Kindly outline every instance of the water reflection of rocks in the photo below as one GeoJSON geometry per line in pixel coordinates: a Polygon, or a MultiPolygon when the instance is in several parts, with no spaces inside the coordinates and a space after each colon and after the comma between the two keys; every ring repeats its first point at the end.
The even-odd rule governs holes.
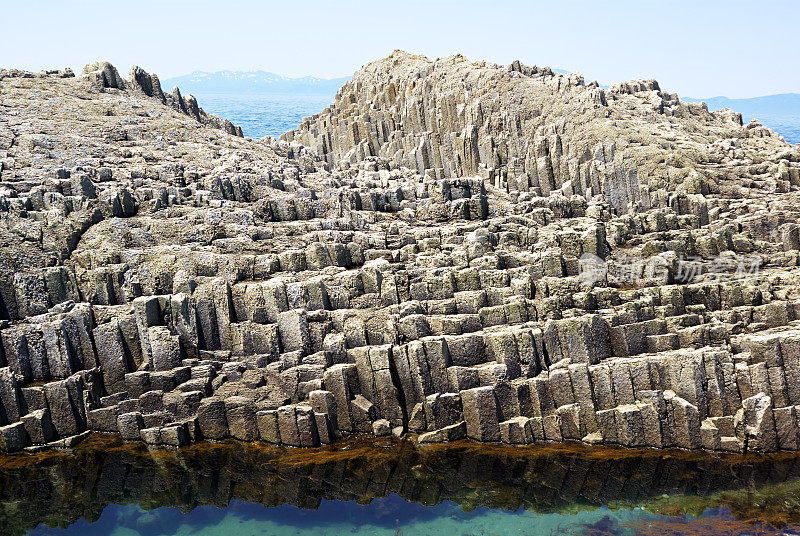
{"type": "Polygon", "coordinates": [[[365,502],[394,493],[406,500],[432,506],[449,499],[468,511],[478,506],[514,510],[522,508],[539,512],[572,511],[577,506],[607,505],[614,506],[643,505],[665,513],[723,505],[733,508],[734,514],[751,520],[758,511],[768,521],[797,521],[800,515],[793,482],[800,477],[800,455],[752,456],[719,456],[699,453],[613,450],[573,446],[510,447],[464,443],[418,448],[411,443],[387,440],[354,440],[323,449],[284,449],[240,442],[202,443],[179,450],[150,451],[140,444],[132,445],[113,437],[93,436],[72,453],[44,453],[0,457],[0,534],[20,535],[41,523],[63,527],[79,519],[96,520],[107,505],[136,503],[147,509],[170,505],[186,512],[200,505],[226,506],[234,499],[271,506],[286,504],[315,510],[323,499],[365,502]]]}

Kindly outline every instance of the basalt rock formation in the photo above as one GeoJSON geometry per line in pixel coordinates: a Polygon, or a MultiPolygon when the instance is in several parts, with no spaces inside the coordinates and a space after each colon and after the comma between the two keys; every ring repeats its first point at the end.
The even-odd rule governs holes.
{"type": "Polygon", "coordinates": [[[800,268],[800,150],[755,121],[743,126],[739,115],[683,102],[651,81],[635,81],[604,89],[579,77],[515,63],[508,67],[470,62],[459,56],[433,61],[399,52],[364,67],[338,93],[335,104],[276,141],[242,139],[239,131],[200,112],[194,99],[163,93],[156,77],[135,68],[126,81],[109,64],[92,64],[81,78],[62,72],[0,71],[0,363],[0,446],[10,451],[47,445],[69,447],[94,429],[159,446],[231,438],[313,447],[353,433],[415,435],[422,444],[466,439],[516,444],[565,440],[639,447],[771,452],[800,449],[800,268]]]}

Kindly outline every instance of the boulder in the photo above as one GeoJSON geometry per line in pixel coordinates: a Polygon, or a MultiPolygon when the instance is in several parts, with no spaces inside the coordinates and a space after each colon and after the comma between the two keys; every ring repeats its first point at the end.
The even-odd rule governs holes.
{"type": "Polygon", "coordinates": [[[475,440],[494,442],[501,440],[496,397],[492,387],[486,386],[465,390],[460,392],[463,409],[464,419],[466,423],[468,437],[475,440]]]}
{"type": "Polygon", "coordinates": [[[83,69],[83,76],[100,88],[112,88],[122,90],[126,88],[125,82],[119,74],[116,68],[108,62],[94,62],[86,65],[83,69]]]}
{"type": "Polygon", "coordinates": [[[8,453],[12,453],[21,450],[29,444],[30,440],[24,424],[20,422],[0,427],[0,450],[8,453]]]}
{"type": "Polygon", "coordinates": [[[226,401],[216,398],[203,399],[199,406],[197,414],[197,422],[199,430],[204,439],[219,440],[229,436],[230,432],[226,415],[226,401]]]}

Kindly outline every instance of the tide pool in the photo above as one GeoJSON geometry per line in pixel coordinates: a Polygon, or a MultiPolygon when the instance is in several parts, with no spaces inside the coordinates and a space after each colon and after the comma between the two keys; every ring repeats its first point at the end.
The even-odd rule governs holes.
{"type": "Polygon", "coordinates": [[[287,505],[270,508],[235,500],[226,508],[200,507],[186,514],[175,508],[160,508],[147,512],[136,505],[108,506],[96,522],[79,521],[64,530],[41,526],[30,532],[30,536],[168,536],[226,536],[230,535],[253,536],[295,536],[313,534],[320,536],[389,536],[422,534],[436,536],[490,535],[517,536],[537,534],[582,534],[589,528],[611,530],[616,534],[634,533],[623,529],[628,521],[655,519],[654,515],[641,509],[613,511],[603,508],[571,514],[537,514],[523,510],[512,512],[482,508],[467,513],[450,501],[430,508],[408,502],[395,495],[362,506],[347,502],[325,501],[318,510],[306,511],[287,505]]]}
{"type": "Polygon", "coordinates": [[[355,437],[317,450],[281,448],[259,443],[199,443],[179,450],[149,449],[141,444],[127,444],[113,436],[93,435],[74,451],[0,456],[0,534],[7,536],[204,536],[375,535],[488,536],[557,535],[617,536],[778,535],[798,534],[793,527],[800,521],[800,455],[719,455],[697,452],[608,449],[573,444],[520,447],[463,442],[421,448],[408,441],[355,437]]]}

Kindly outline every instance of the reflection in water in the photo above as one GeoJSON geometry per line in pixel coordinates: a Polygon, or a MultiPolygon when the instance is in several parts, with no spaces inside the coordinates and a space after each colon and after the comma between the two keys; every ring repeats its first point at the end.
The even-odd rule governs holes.
{"type": "Polygon", "coordinates": [[[0,534],[149,536],[161,534],[234,535],[363,534],[521,535],[526,534],[762,534],[750,525],[758,521],[780,527],[800,521],[800,459],[797,455],[753,456],[725,456],[697,453],[616,450],[574,446],[509,447],[463,443],[417,448],[408,442],[359,439],[320,449],[288,450],[264,445],[233,442],[197,444],[180,450],[148,451],[144,446],[97,434],[73,452],[0,457],[0,534]]]}

